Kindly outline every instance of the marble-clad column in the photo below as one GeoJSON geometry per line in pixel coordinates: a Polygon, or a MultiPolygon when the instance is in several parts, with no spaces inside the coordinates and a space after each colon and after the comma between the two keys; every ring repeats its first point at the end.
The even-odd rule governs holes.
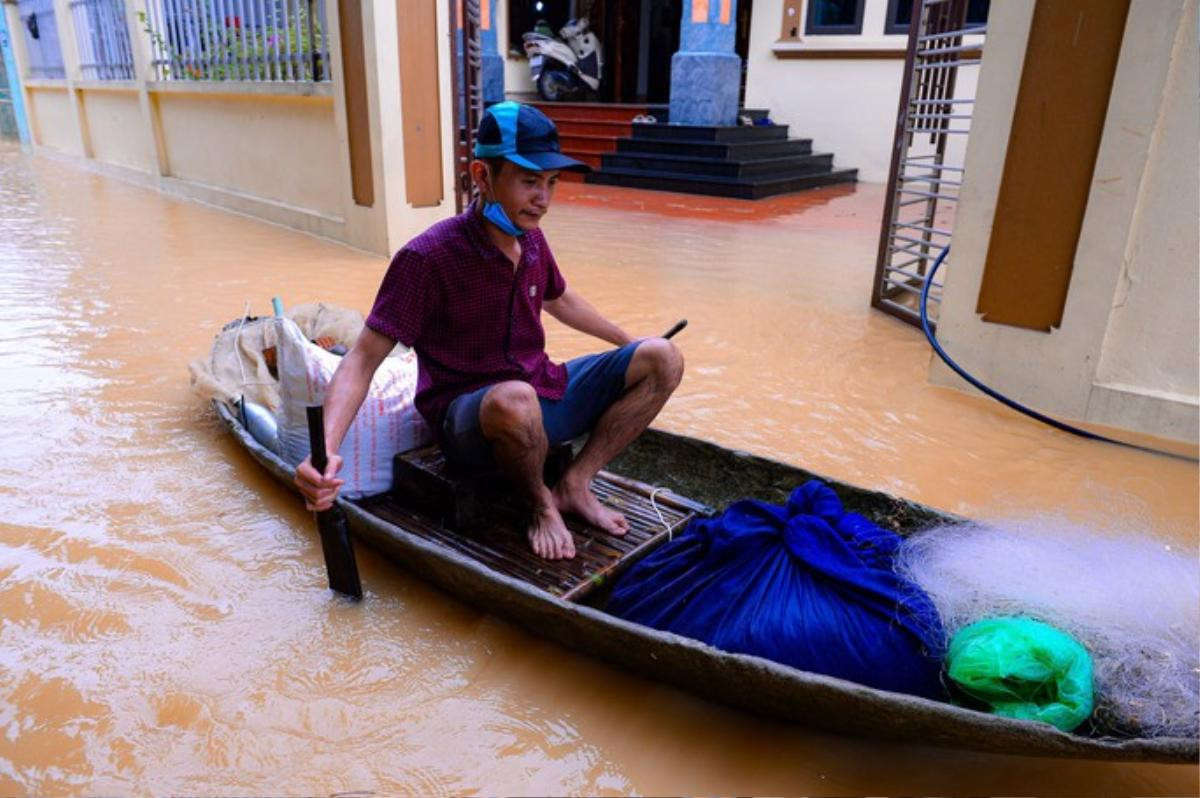
{"type": "Polygon", "coordinates": [[[505,98],[504,75],[504,58],[499,51],[497,31],[496,8],[497,0],[481,0],[482,79],[484,103],[502,102],[505,98]]]}
{"type": "Polygon", "coordinates": [[[736,24],[736,0],[685,0],[681,27],[680,50],[672,57],[669,122],[673,124],[704,125],[736,125],[741,74],[741,60],[734,51],[736,24]]]}

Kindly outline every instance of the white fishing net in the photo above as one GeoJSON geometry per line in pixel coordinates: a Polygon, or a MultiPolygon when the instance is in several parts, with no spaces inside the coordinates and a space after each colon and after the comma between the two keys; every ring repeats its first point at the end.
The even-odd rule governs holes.
{"type": "Polygon", "coordinates": [[[1130,535],[1110,535],[1059,520],[1040,519],[989,525],[945,526],[919,533],[904,541],[896,568],[925,589],[938,609],[949,637],[975,621],[994,617],[1020,615],[1043,621],[1072,635],[1089,650],[1095,667],[1096,708],[1091,721],[1095,733],[1117,736],[1197,736],[1200,719],[1200,567],[1194,550],[1181,551],[1161,541],[1130,535]]]}
{"type": "MultiPolygon", "coordinates": [[[[193,389],[204,398],[231,402],[241,396],[274,412],[279,410],[280,402],[279,383],[271,376],[263,352],[276,346],[275,328],[268,316],[234,321],[224,327],[217,336],[208,358],[193,360],[189,367],[193,389]]],[[[319,302],[295,306],[286,315],[293,319],[310,340],[327,337],[348,348],[353,345],[364,325],[364,317],[357,311],[319,302]]]]}

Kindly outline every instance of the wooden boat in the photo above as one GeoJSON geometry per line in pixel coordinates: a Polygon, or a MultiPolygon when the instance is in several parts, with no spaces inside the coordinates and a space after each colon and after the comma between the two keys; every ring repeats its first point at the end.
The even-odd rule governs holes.
{"type": "MultiPolygon", "coordinates": [[[[498,506],[488,505],[484,520],[487,534],[452,527],[454,508],[412,501],[414,494],[392,494],[356,501],[338,500],[357,539],[453,596],[518,624],[533,633],[618,666],[741,709],[833,731],[890,740],[1000,753],[1109,760],[1195,763],[1200,757],[1195,738],[1097,738],[1065,733],[1045,724],[1010,719],[803,671],[755,656],[725,652],[703,643],[622,620],[603,611],[613,573],[650,550],[695,514],[748,496],[782,504],[792,488],[816,476],[834,488],[847,507],[900,534],[959,519],[906,500],[848,485],[778,462],[653,429],[643,434],[597,481],[596,490],[606,500],[623,505],[633,527],[626,541],[600,540],[575,527],[577,559],[551,564],[529,555],[519,526],[498,506]]],[[[440,475],[435,451],[427,450],[397,468],[400,480],[460,502],[486,486],[456,484],[440,475]]],[[[219,417],[250,455],[287,486],[292,487],[293,469],[249,434],[231,407],[214,401],[219,417]]]]}

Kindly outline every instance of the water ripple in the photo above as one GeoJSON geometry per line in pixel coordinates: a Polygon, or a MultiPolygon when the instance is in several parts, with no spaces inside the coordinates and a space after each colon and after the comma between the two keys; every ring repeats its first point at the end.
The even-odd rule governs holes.
{"type": "MultiPolygon", "coordinates": [[[[881,789],[875,773],[916,774],[887,788],[929,792],[1064,791],[1192,790],[1196,771],[1037,762],[846,741],[726,711],[565,652],[446,596],[366,551],[360,562],[369,597],[358,607],[330,601],[313,518],[227,438],[207,406],[189,392],[186,363],[206,353],[217,329],[251,301],[252,312],[267,313],[269,296],[368,308],[387,260],[115,181],[0,143],[0,423],[5,445],[0,465],[0,785],[4,794],[378,794],[721,792],[860,792],[881,789]]],[[[636,335],[658,334],[683,316],[692,323],[678,339],[689,364],[684,383],[658,424],[964,513],[988,515],[1012,506],[1084,515],[1097,506],[1159,532],[1195,540],[1196,470],[1067,439],[978,400],[927,384],[928,355],[918,333],[866,308],[883,193],[875,187],[819,192],[757,204],[569,186],[545,224],[569,283],[636,335]]],[[[595,349],[595,343],[550,321],[551,354],[564,358],[595,349]]]]}

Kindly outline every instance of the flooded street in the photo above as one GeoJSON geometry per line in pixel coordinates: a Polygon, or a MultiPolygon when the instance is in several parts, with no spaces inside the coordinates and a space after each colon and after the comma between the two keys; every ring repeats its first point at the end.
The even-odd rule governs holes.
{"type": "MultiPolygon", "coordinates": [[[[388,261],[337,244],[109,179],[0,143],[0,647],[0,794],[314,794],[369,790],[379,794],[548,793],[948,793],[1195,794],[1199,769],[1006,757],[838,737],[734,712],[570,653],[456,601],[364,550],[359,557],[368,599],[357,608],[330,601],[315,526],[301,503],[237,447],[188,384],[187,362],[206,355],[215,332],[250,303],[264,315],[274,294],[290,305],[317,300],[368,310],[388,261]]],[[[920,332],[868,307],[883,189],[842,188],[754,204],[566,184],[544,226],[567,281],[634,335],[659,334],[682,316],[691,324],[677,339],[689,362],[683,385],[656,424],[980,519],[1057,515],[1103,529],[1138,530],[1195,551],[1199,492],[1196,465],[1068,437],[986,400],[927,384],[929,350],[920,332]]],[[[603,346],[546,319],[551,355],[560,360],[603,346]]]]}

